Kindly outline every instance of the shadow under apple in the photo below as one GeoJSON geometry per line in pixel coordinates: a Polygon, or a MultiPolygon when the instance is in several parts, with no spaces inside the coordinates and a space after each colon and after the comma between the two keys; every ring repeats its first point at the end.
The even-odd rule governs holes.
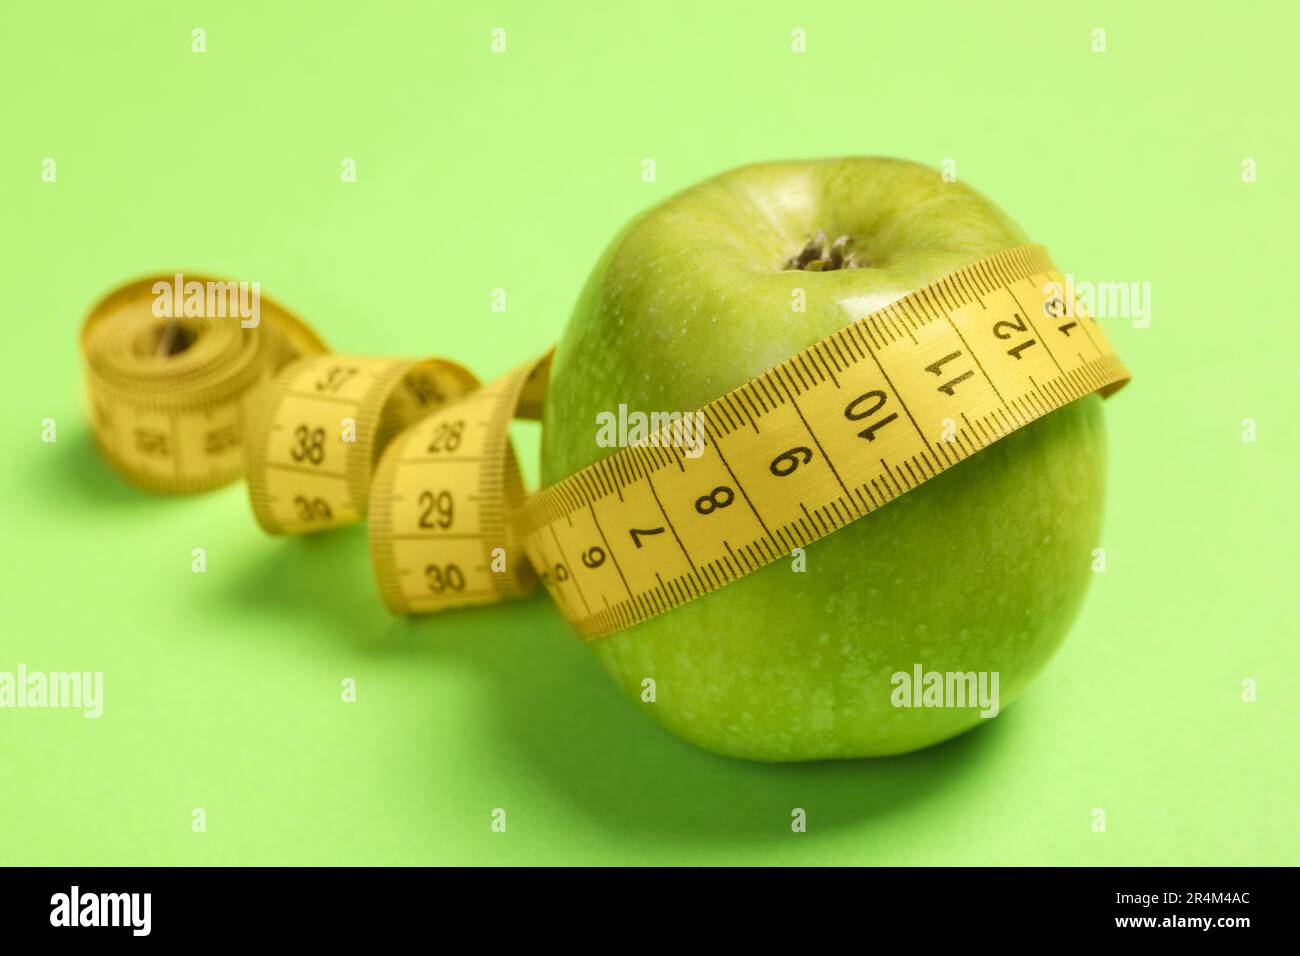
{"type": "MultiPolygon", "coordinates": [[[[602,828],[647,840],[708,844],[790,839],[793,808],[806,810],[810,835],[868,822],[908,808],[949,786],[1002,737],[1001,719],[935,747],[898,757],[794,764],[762,764],[715,755],[679,740],[637,710],[622,696],[596,660],[544,597],[513,604],[392,623],[387,653],[408,655],[433,667],[448,656],[467,660],[488,679],[480,710],[464,719],[483,721],[495,730],[496,750],[514,754],[542,781],[602,828]]],[[[439,735],[453,730],[430,725],[412,730],[429,735],[431,753],[439,735]]]]}
{"type": "MultiPolygon", "coordinates": [[[[429,741],[413,751],[433,755],[466,723],[473,723],[495,759],[515,759],[538,781],[603,829],[642,839],[666,840],[682,845],[790,839],[791,810],[802,807],[809,817],[810,836],[883,818],[913,806],[944,789],[998,743],[1009,711],[988,725],[937,746],[901,757],[794,764],[762,764],[719,756],[680,741],[636,709],[655,705],[629,703],[544,595],[507,604],[455,610],[427,617],[394,618],[384,610],[372,584],[365,527],[356,526],[313,537],[265,539],[236,575],[233,589],[216,599],[240,602],[251,611],[284,621],[273,631],[300,646],[305,656],[325,640],[338,652],[400,660],[430,673],[449,666],[478,678],[474,709],[448,724],[445,717],[412,725],[408,731],[429,741]]],[[[435,790],[441,768],[431,759],[394,769],[393,787],[435,790]]]]}

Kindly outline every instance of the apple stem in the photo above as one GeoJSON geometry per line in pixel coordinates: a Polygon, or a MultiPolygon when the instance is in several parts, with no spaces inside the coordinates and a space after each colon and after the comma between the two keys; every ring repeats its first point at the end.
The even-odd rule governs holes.
{"type": "Polygon", "coordinates": [[[798,254],[787,259],[784,265],[784,270],[798,270],[816,272],[867,267],[870,263],[863,259],[856,258],[852,251],[854,242],[852,238],[846,235],[842,235],[835,239],[828,249],[826,235],[820,229],[805,245],[798,254]]]}

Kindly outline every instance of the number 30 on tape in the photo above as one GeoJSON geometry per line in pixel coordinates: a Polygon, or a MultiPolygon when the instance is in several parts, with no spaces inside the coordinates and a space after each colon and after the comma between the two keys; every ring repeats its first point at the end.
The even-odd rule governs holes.
{"type": "Polygon", "coordinates": [[[704,407],[704,453],[689,459],[666,433],[616,453],[527,499],[507,430],[512,417],[540,419],[550,364],[550,352],[482,388],[471,373],[448,359],[385,359],[331,355],[312,330],[286,310],[263,299],[260,326],[247,330],[231,319],[156,316],[147,279],[121,288],[94,306],[81,334],[95,434],[106,456],[126,478],[152,491],[184,492],[216,487],[246,471],[254,515],[268,533],[302,535],[367,518],[374,572],[383,601],[394,613],[423,613],[528,594],[539,576],[562,611],[587,639],[601,638],[720,587],[855,520],[1029,422],[1091,392],[1111,395],[1130,379],[1098,325],[1063,297],[1066,286],[1039,246],[1022,246],[979,260],[859,320],[704,407]]]}

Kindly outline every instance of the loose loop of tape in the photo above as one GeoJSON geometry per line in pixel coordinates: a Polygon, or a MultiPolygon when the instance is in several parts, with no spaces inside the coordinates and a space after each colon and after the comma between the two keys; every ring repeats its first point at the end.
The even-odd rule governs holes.
{"type": "Polygon", "coordinates": [[[512,418],[538,418],[550,359],[549,353],[483,387],[465,368],[443,359],[403,360],[328,355],[303,357],[284,368],[266,388],[247,434],[248,482],[254,513],[264,530],[274,534],[306,534],[368,518],[372,562],[380,594],[391,612],[416,614],[505,600],[530,593],[536,581],[509,519],[524,503],[523,479],[507,432],[512,418]]]}
{"type": "Polygon", "coordinates": [[[702,443],[687,456],[667,428],[526,499],[508,428],[512,418],[540,419],[552,357],[549,352],[485,386],[463,367],[442,358],[394,359],[334,355],[305,323],[264,297],[257,328],[243,328],[238,319],[157,315],[156,279],[130,283],[97,303],[84,323],[82,345],[95,436],[109,461],[129,481],[148,490],[177,494],[217,487],[246,473],[254,517],[269,534],[310,534],[366,518],[378,591],[393,613],[424,613],[527,595],[540,578],[565,615],[588,640],[603,637],[723,586],[855,520],[1034,419],[1095,390],[1108,397],[1130,379],[1099,327],[1078,308],[1040,246],[1022,246],[981,260],[874,312],[704,407],[702,443]]]}

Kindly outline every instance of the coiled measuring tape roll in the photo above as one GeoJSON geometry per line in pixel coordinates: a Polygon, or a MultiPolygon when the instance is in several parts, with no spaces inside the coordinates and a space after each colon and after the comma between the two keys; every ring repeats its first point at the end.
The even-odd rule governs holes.
{"type": "Polygon", "coordinates": [[[228,483],[244,473],[243,431],[246,418],[255,410],[249,402],[273,373],[299,355],[327,352],[327,347],[305,323],[269,299],[260,298],[257,326],[245,328],[235,309],[228,308],[236,284],[192,276],[187,280],[195,294],[189,316],[185,314],[183,287],[176,296],[172,276],[136,280],[114,291],[94,305],[82,327],[81,340],[93,434],[109,462],[132,483],[158,493],[185,493],[211,489],[228,483]]]}
{"type": "Polygon", "coordinates": [[[403,360],[331,356],[305,325],[273,305],[254,341],[237,341],[240,329],[156,317],[142,298],[149,279],[113,293],[93,309],[82,335],[96,432],[110,459],[129,480],[156,491],[191,491],[223,483],[240,473],[231,447],[243,449],[254,516],[271,533],[309,533],[368,518],[373,569],[383,601],[394,613],[423,613],[523,596],[540,580],[581,635],[596,640],[708,593],[856,520],[1011,432],[1088,393],[1114,394],[1130,377],[1097,324],[1081,311],[1040,245],[1005,250],[950,274],[849,325],[697,412],[705,426],[689,456],[670,426],[527,498],[507,431],[512,418],[540,418],[552,354],[532,360],[483,388],[464,368],[444,359],[403,360]]]}

